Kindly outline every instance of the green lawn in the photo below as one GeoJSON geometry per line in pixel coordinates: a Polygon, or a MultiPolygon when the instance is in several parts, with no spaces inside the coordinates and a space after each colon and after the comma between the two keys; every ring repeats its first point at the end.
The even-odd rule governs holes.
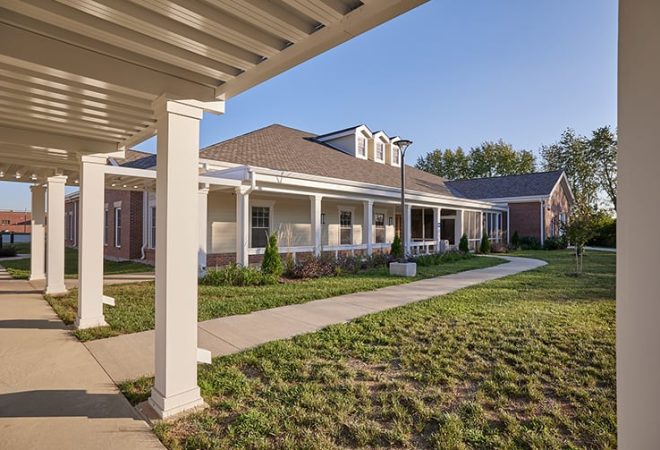
{"type": "MultiPolygon", "coordinates": [[[[315,449],[320,448],[426,448],[449,449],[476,448],[616,448],[615,357],[615,255],[592,252],[584,258],[585,273],[579,277],[572,276],[573,258],[568,251],[540,252],[523,253],[549,261],[548,266],[412,305],[380,313],[289,340],[273,342],[242,353],[214,359],[213,364],[199,367],[199,385],[210,408],[178,420],[163,422],[154,430],[170,449],[243,448],[315,449]]],[[[147,398],[152,379],[143,379],[120,386],[133,403],[147,398]]]]}
{"type": "MultiPolygon", "coordinates": [[[[153,266],[130,261],[116,261],[104,260],[104,270],[105,274],[119,274],[141,272],[150,272],[154,270],[153,266]]],[[[30,274],[30,258],[26,258],[16,260],[2,261],[1,264],[9,273],[14,279],[28,279],[30,274]]],[[[77,249],[69,248],[65,248],[65,277],[69,278],[73,278],[77,277],[78,271],[78,253],[77,249]]],[[[24,252],[19,249],[19,253],[24,252]]]]}
{"type": "MultiPolygon", "coordinates": [[[[500,264],[503,260],[494,258],[468,257],[468,258],[435,266],[419,267],[417,278],[409,279],[389,276],[386,268],[373,269],[363,274],[294,281],[273,285],[247,287],[213,286],[199,286],[199,312],[198,316],[200,321],[231,315],[240,314],[291,304],[303,303],[313,300],[400,284],[413,280],[448,274],[476,268],[482,268],[500,264]]],[[[154,283],[137,283],[104,287],[104,293],[115,298],[116,307],[104,306],[105,319],[110,326],[75,331],[76,336],[83,341],[154,329],[154,302],[155,290],[154,283]]],[[[77,305],[77,292],[73,289],[66,297],[46,297],[56,312],[65,323],[71,323],[75,320],[77,305]]]]}

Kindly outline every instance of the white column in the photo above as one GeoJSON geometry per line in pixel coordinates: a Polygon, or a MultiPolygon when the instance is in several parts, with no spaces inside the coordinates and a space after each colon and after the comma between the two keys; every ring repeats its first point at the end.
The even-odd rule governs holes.
{"type": "Polygon", "coordinates": [[[246,267],[249,265],[249,256],[248,252],[249,248],[249,227],[250,223],[249,206],[249,187],[242,186],[236,188],[236,260],[237,264],[246,267]]]}
{"type": "Polygon", "coordinates": [[[660,350],[660,313],[658,263],[660,252],[660,241],[654,237],[656,224],[660,223],[660,210],[658,206],[660,154],[657,147],[660,140],[660,32],[660,2],[653,0],[619,1],[618,114],[618,164],[616,297],[617,365],[617,418],[618,446],[622,449],[645,449],[660,448],[660,350]]]}
{"type": "Polygon", "coordinates": [[[322,196],[318,195],[310,195],[311,219],[311,243],[314,247],[314,254],[318,257],[321,253],[322,225],[321,221],[322,213],[322,196]]]}
{"type": "Polygon", "coordinates": [[[104,167],[107,157],[99,155],[81,156],[80,189],[80,212],[79,217],[80,229],[78,263],[79,270],[78,311],[75,326],[79,328],[86,328],[106,325],[103,314],[103,265],[104,247],[103,243],[104,223],[104,167]]]}
{"type": "Polygon", "coordinates": [[[202,110],[184,103],[161,99],[155,104],[157,124],[157,142],[156,213],[157,217],[155,329],[155,379],[149,403],[159,416],[166,418],[183,411],[204,405],[197,382],[197,304],[198,280],[197,268],[198,238],[198,226],[190,227],[190,219],[198,217],[198,185],[199,123],[202,116],[202,110]]]}
{"type": "Polygon", "coordinates": [[[47,200],[47,206],[48,221],[47,230],[47,255],[46,294],[53,295],[61,295],[67,292],[64,282],[65,238],[65,188],[66,176],[59,175],[47,178],[47,187],[48,191],[47,200]]]}
{"type": "Polygon", "coordinates": [[[402,220],[404,220],[405,236],[403,236],[403,240],[404,254],[409,256],[410,252],[411,234],[412,236],[411,227],[411,209],[412,209],[411,205],[406,203],[405,210],[403,215],[402,220]]]}
{"type": "Polygon", "coordinates": [[[463,226],[464,211],[460,209],[456,209],[455,226],[455,244],[458,248],[458,246],[462,237],[464,233],[463,229],[464,225],[463,226]]]}
{"type": "Polygon", "coordinates": [[[199,214],[199,236],[198,259],[198,272],[199,276],[203,276],[206,273],[207,265],[208,229],[207,231],[208,223],[208,197],[209,189],[208,184],[206,184],[198,190],[199,214]]]}
{"type": "Polygon", "coordinates": [[[45,211],[46,203],[45,188],[41,185],[35,185],[30,187],[31,191],[31,264],[30,280],[44,280],[46,276],[45,273],[45,211]]]}
{"type": "Polygon", "coordinates": [[[435,229],[434,234],[436,242],[436,252],[440,252],[446,250],[443,248],[441,248],[441,212],[442,208],[439,207],[434,209],[434,221],[435,229]]]}
{"type": "Polygon", "coordinates": [[[363,233],[363,239],[367,246],[367,255],[372,255],[373,251],[373,200],[367,200],[363,202],[363,224],[364,228],[363,233]]]}

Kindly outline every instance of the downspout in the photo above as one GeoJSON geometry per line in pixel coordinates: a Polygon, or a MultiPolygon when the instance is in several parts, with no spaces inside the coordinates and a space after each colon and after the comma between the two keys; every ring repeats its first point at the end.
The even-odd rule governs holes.
{"type": "Polygon", "coordinates": [[[141,261],[146,259],[146,254],[145,252],[147,244],[148,238],[148,224],[146,223],[148,219],[148,191],[144,190],[143,193],[142,223],[143,230],[142,231],[141,261]]]}
{"type": "Polygon", "coordinates": [[[540,243],[542,247],[544,246],[545,224],[545,200],[541,200],[540,203],[540,209],[541,207],[540,216],[541,221],[540,226],[540,243]]]}

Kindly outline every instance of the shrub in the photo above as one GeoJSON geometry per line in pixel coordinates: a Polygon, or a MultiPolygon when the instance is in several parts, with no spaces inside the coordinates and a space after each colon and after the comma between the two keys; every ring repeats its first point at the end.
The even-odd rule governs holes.
{"type": "Polygon", "coordinates": [[[368,269],[385,266],[389,265],[389,263],[396,259],[391,254],[383,253],[375,253],[370,256],[366,257],[363,262],[363,268],[368,269]]]}
{"type": "Polygon", "coordinates": [[[394,239],[391,245],[390,256],[395,259],[400,259],[404,257],[404,251],[401,239],[400,239],[399,235],[395,235],[394,239]]]}
{"type": "Polygon", "coordinates": [[[498,242],[493,242],[491,245],[491,253],[507,253],[508,249],[506,245],[502,243],[498,242]]]}
{"type": "Polygon", "coordinates": [[[17,256],[17,250],[15,247],[11,246],[6,246],[8,247],[0,247],[0,257],[12,257],[17,256]]]}
{"type": "Polygon", "coordinates": [[[336,267],[338,267],[336,261],[332,255],[325,254],[320,256],[311,256],[302,261],[296,262],[287,274],[288,277],[300,279],[313,278],[318,278],[324,276],[332,276],[337,275],[336,267]]]}
{"type": "Polygon", "coordinates": [[[491,249],[491,245],[490,241],[489,236],[487,233],[483,233],[479,249],[480,253],[485,254],[490,253],[491,249]]]}
{"type": "Polygon", "coordinates": [[[240,266],[235,263],[232,263],[224,268],[209,269],[204,277],[201,278],[200,283],[204,285],[219,286],[256,286],[270,284],[275,284],[278,278],[270,274],[265,274],[259,270],[251,267],[244,267],[240,266]]]}
{"type": "Polygon", "coordinates": [[[459,260],[472,258],[475,256],[469,253],[467,253],[456,251],[448,251],[450,252],[428,254],[426,255],[420,255],[410,261],[416,262],[418,266],[422,267],[427,266],[431,266],[457,261],[459,260]]]}
{"type": "Polygon", "coordinates": [[[587,243],[587,245],[601,247],[605,247],[616,248],[616,219],[602,213],[601,217],[596,218],[594,229],[595,236],[590,239],[587,243]]]}
{"type": "Polygon", "coordinates": [[[523,250],[537,250],[541,249],[541,246],[539,242],[535,237],[531,236],[524,236],[519,239],[519,248],[523,250]]]}
{"type": "Polygon", "coordinates": [[[349,273],[354,274],[359,272],[363,267],[363,261],[361,257],[355,256],[341,256],[336,263],[336,267],[339,271],[335,270],[336,273],[349,273]]]}
{"type": "Polygon", "coordinates": [[[463,234],[460,240],[459,245],[459,251],[460,251],[464,253],[468,253],[469,251],[469,243],[468,238],[466,234],[463,234]]]}
{"type": "Polygon", "coordinates": [[[511,238],[511,247],[515,250],[519,249],[521,245],[520,240],[519,234],[517,230],[515,230],[511,238]]]}
{"type": "Polygon", "coordinates": [[[556,250],[565,249],[569,246],[567,240],[563,237],[549,237],[544,240],[543,248],[547,250],[556,250]]]}
{"type": "Polygon", "coordinates": [[[266,275],[271,275],[276,278],[281,276],[284,270],[281,258],[279,252],[277,236],[274,232],[268,238],[268,240],[262,262],[262,273],[266,275]]]}

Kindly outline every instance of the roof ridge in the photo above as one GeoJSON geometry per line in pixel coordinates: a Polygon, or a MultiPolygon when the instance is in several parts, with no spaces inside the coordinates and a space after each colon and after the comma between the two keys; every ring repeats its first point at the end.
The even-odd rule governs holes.
{"type": "Polygon", "coordinates": [[[456,182],[467,181],[482,180],[497,179],[518,177],[536,175],[540,175],[554,173],[562,173],[565,171],[561,169],[556,169],[558,170],[553,170],[537,172],[533,172],[521,174],[499,175],[498,176],[482,177],[468,178],[464,178],[453,180],[447,180],[447,182],[456,182]]]}

